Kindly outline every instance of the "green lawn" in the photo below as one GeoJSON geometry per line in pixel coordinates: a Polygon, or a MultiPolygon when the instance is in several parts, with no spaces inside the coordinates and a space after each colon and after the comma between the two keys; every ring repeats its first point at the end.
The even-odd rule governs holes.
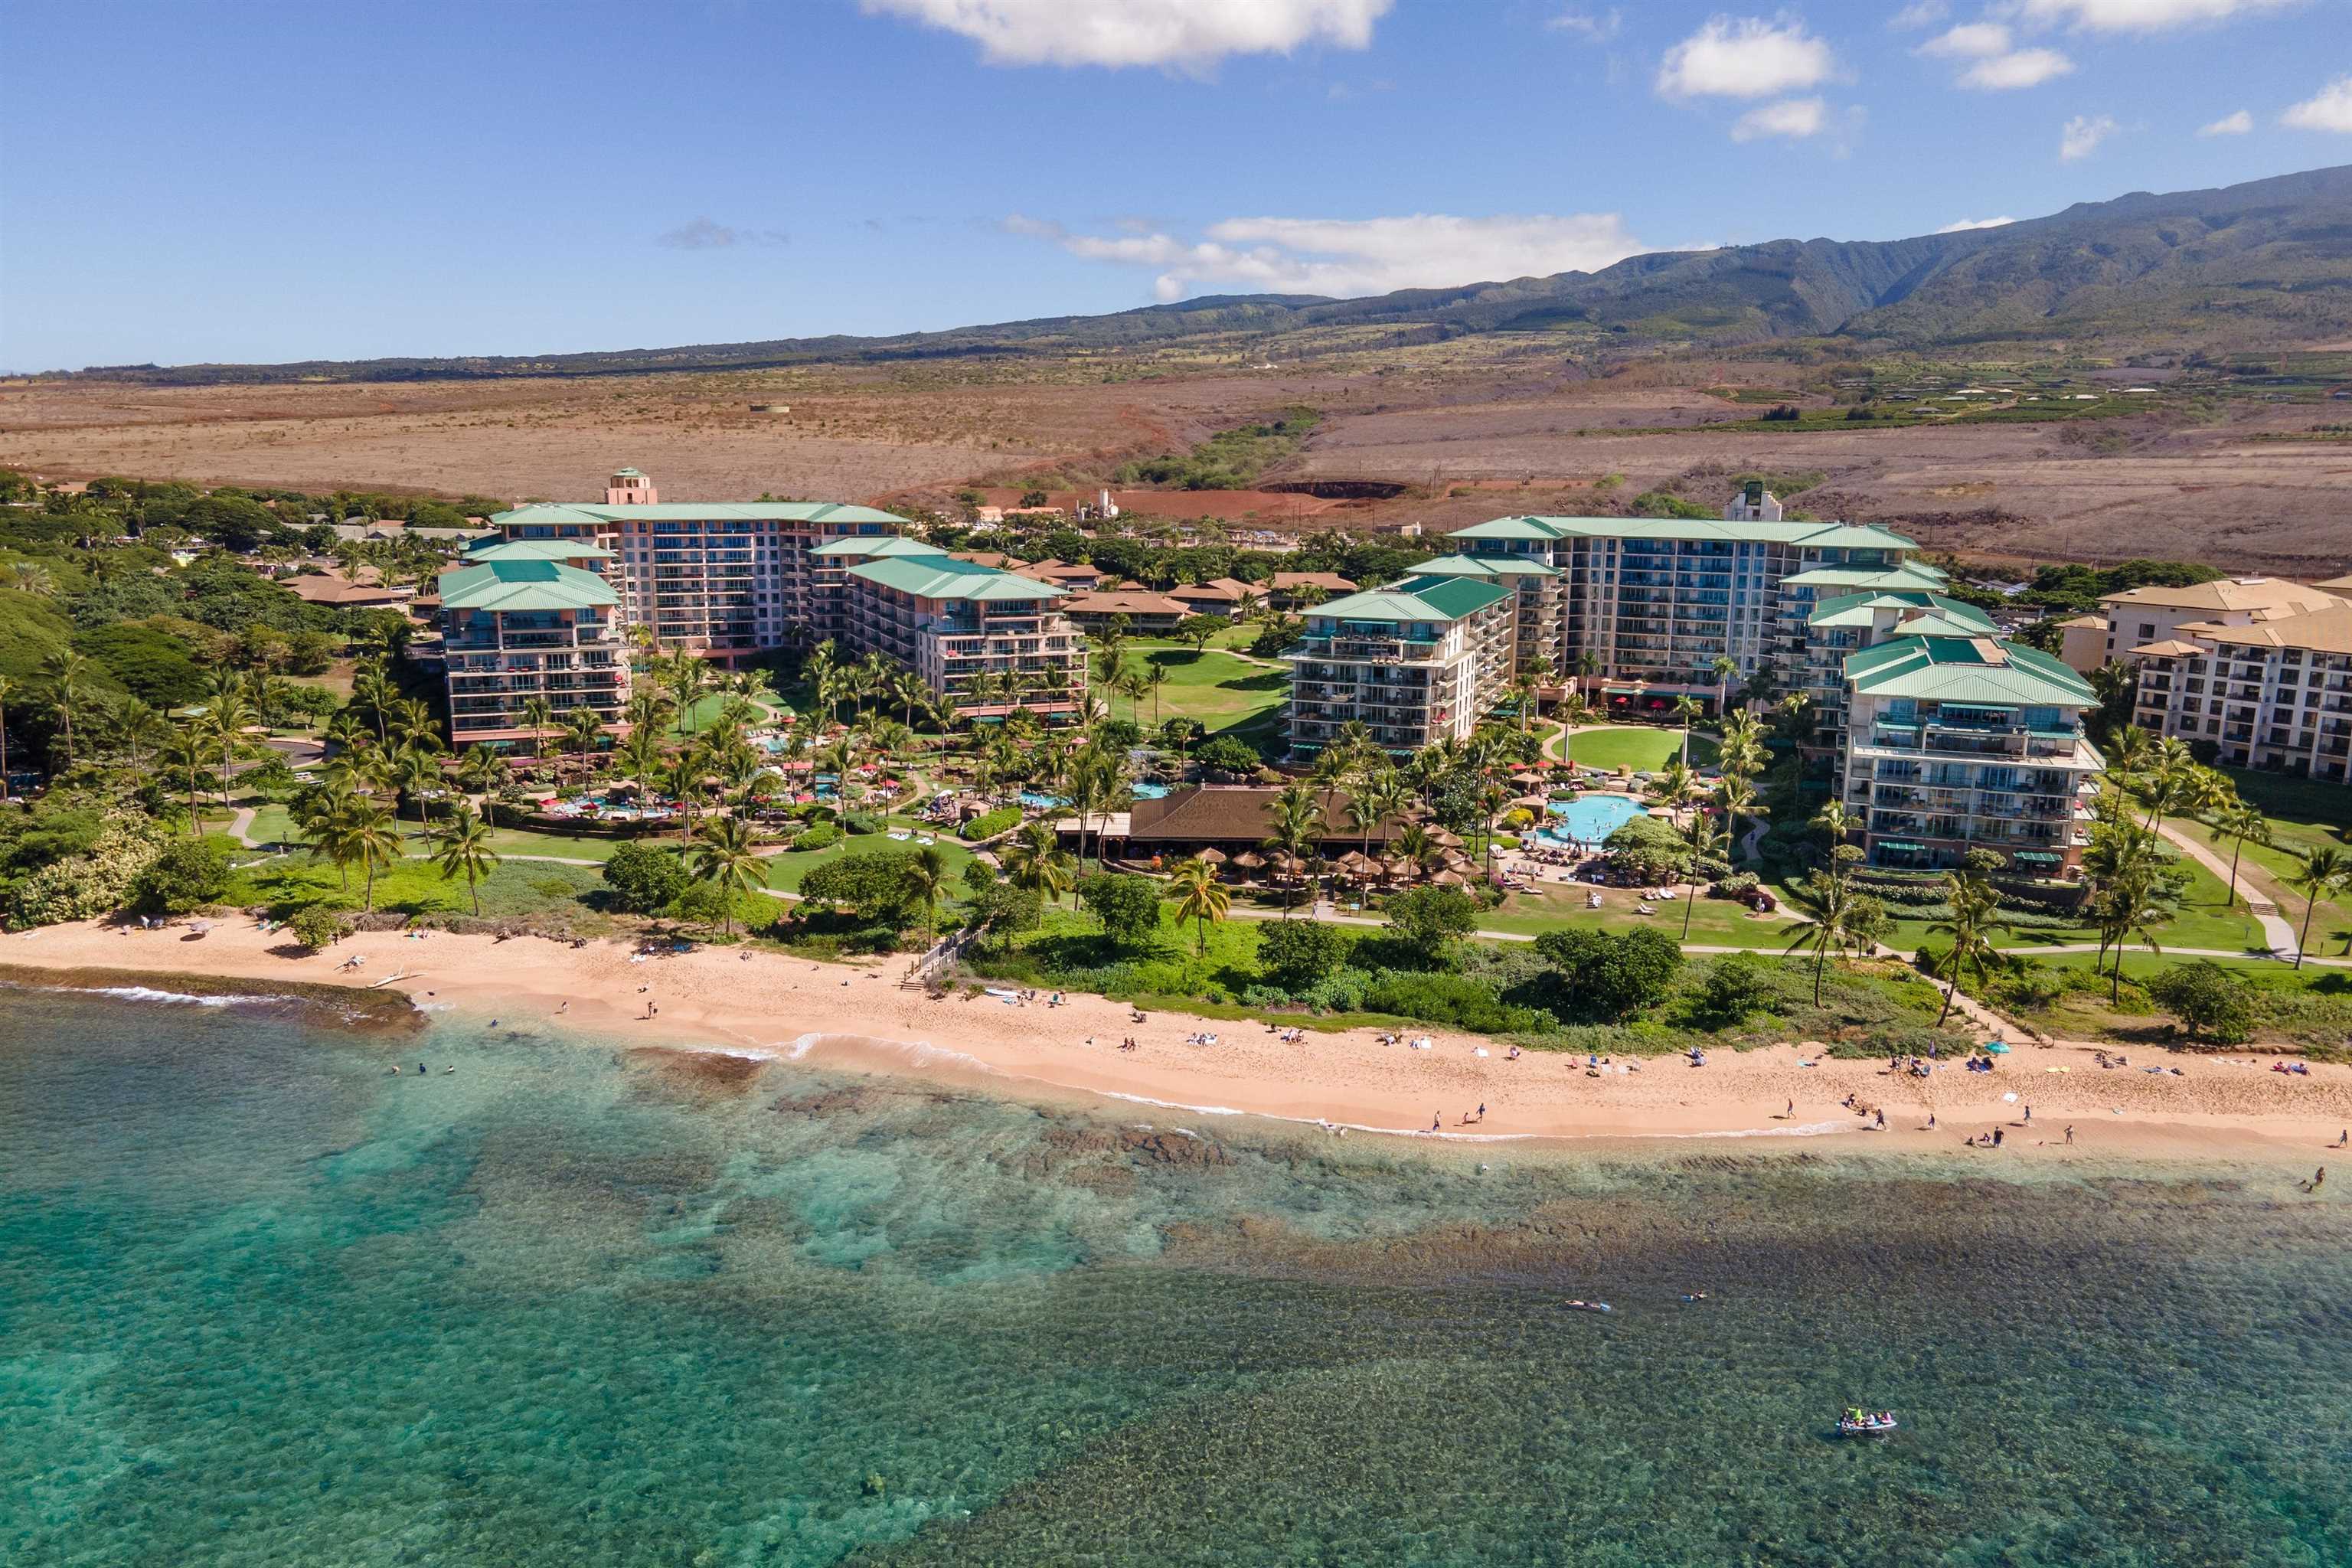
{"type": "MultiPolygon", "coordinates": [[[[915,847],[914,840],[891,841],[883,832],[872,835],[847,837],[828,849],[800,851],[788,850],[767,859],[769,887],[786,891],[797,891],[804,877],[814,868],[851,853],[879,849],[900,849],[915,847]]],[[[884,819],[888,828],[908,828],[932,834],[950,862],[950,874],[958,894],[962,890],[962,869],[974,857],[970,847],[935,826],[919,824],[913,818],[894,816],[884,819]]]]}
{"type": "MultiPolygon", "coordinates": [[[[2182,855],[2176,862],[2191,875],[2179,917],[2158,931],[2158,941],[2164,949],[2187,948],[2237,952],[2262,950],[2266,946],[2260,928],[2240,901],[2235,907],[2228,902],[2224,882],[2193,860],[2182,855]]],[[[2060,930],[2040,928],[2011,931],[1996,938],[1996,945],[2005,948],[2098,942],[2098,931],[2088,923],[2060,930]]],[[[1931,921],[1898,919],[1886,944],[1907,952],[1935,939],[1927,933],[1931,921]]]]}
{"type": "Polygon", "coordinates": [[[702,694],[691,704],[673,716],[665,738],[671,739],[698,734],[716,721],[720,710],[729,700],[728,694],[714,691],[702,694]]]}
{"type": "MultiPolygon", "coordinates": [[[[1186,646],[1145,647],[1133,662],[1167,670],[1168,679],[1154,698],[1147,694],[1140,704],[1141,721],[1148,726],[1179,714],[1200,721],[1211,735],[1270,722],[1272,713],[1288,699],[1289,667],[1261,665],[1216,649],[1196,652],[1186,646]]],[[[1114,717],[1129,717],[1129,707],[1125,699],[1106,692],[1114,717]]]]}
{"type": "MultiPolygon", "coordinates": [[[[580,900],[603,885],[595,868],[510,860],[498,868],[479,887],[484,917],[558,916],[570,930],[601,929],[610,922],[580,900]]],[[[266,907],[279,919],[317,902],[359,910],[363,895],[363,879],[354,871],[347,892],[335,868],[300,855],[274,859],[235,874],[226,904],[266,907]]],[[[377,875],[375,908],[408,913],[470,914],[471,909],[464,879],[446,880],[427,861],[403,860],[377,875]]]]}
{"type": "MultiPolygon", "coordinates": [[[[2299,970],[2275,961],[2227,959],[2212,961],[2263,994],[2254,1042],[2295,1042],[2311,1048],[2340,1047],[2352,1025],[2352,973],[2310,964],[2299,970]]],[[[2064,993],[2049,1007],[2031,1011],[2011,1008],[2045,1032],[2063,1037],[2135,1041],[2168,1038],[2168,1016],[2136,990],[2125,990],[2119,1006],[2110,1003],[2105,984],[2064,993]]],[[[2143,983],[2185,961],[2143,952],[2126,952],[2121,964],[2126,984],[2143,983]]],[[[2096,960],[2094,954],[2065,954],[2039,959],[2035,962],[2051,968],[2086,972],[2096,960]]]]}
{"type": "MultiPolygon", "coordinates": [[[[2262,812],[2269,822],[2271,844],[2248,840],[2243,847],[2241,877],[2252,870],[2257,886],[2276,901],[2281,915],[2300,931],[2307,902],[2286,883],[2302,869],[2303,857],[2319,847],[2352,848],[2352,790],[2342,784],[2253,771],[2224,769],[2243,799],[2262,812]]],[[[2307,952],[2330,952],[2352,947],[2352,893],[2320,902],[2312,917],[2307,952]]],[[[2203,823],[2180,818],[2179,825],[2212,847],[2226,863],[2237,850],[2237,844],[2203,823]]]]}
{"type": "MultiPolygon", "coordinates": [[[[1245,649],[1255,642],[1265,627],[1260,621],[1232,624],[1218,630],[1207,644],[1210,648],[1234,650],[1245,649]]],[[[1181,647],[1189,651],[1191,644],[1166,637],[1130,637],[1129,647],[1139,648],[1181,647]]]]}
{"type": "MultiPolygon", "coordinates": [[[[1627,889],[1603,889],[1604,908],[1597,912],[1585,907],[1586,885],[1549,884],[1541,894],[1513,894],[1496,910],[1480,916],[1480,930],[1532,935],[1584,924],[1617,933],[1643,927],[1657,929],[1683,941],[1686,889],[1676,888],[1677,899],[1659,902],[1655,917],[1635,913],[1633,898],[1627,889]]],[[[1790,921],[1754,917],[1741,904],[1702,897],[1688,905],[1690,921],[1687,941],[1694,945],[1744,947],[1777,952],[1785,947],[1791,935],[1790,921]]]]}
{"type": "MultiPolygon", "coordinates": [[[[1566,742],[1567,753],[1578,766],[1610,769],[1627,768],[1636,771],[1657,771],[1682,753],[1682,731],[1633,725],[1580,731],[1566,742]]],[[[1690,762],[1694,769],[1713,762],[1718,751],[1715,741],[1696,731],[1690,739],[1690,762]]]]}

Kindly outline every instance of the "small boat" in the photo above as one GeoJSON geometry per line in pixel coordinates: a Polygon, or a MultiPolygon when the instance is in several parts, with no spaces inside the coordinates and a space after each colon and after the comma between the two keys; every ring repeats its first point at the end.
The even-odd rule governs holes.
{"type": "Polygon", "coordinates": [[[1897,1430],[1898,1422],[1892,1413],[1874,1414],[1849,1411],[1842,1415],[1838,1422],[1838,1431],[1842,1436],[1850,1436],[1887,1434],[1897,1430]]]}
{"type": "Polygon", "coordinates": [[[1609,1313],[1614,1310],[1612,1305],[1606,1302],[1573,1300],[1561,1301],[1560,1306],[1566,1310],[1590,1312],[1609,1313]]]}

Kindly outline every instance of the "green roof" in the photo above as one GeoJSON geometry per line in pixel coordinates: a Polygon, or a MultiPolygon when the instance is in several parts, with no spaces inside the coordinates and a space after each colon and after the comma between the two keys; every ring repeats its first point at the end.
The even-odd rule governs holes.
{"type": "Polygon", "coordinates": [[[1962,703],[2023,704],[2081,708],[2095,704],[2097,698],[2083,677],[2058,660],[2022,645],[1979,637],[1901,637],[1849,656],[1843,664],[1844,678],[1862,694],[1962,703]]]}
{"type": "Polygon", "coordinates": [[[819,556],[924,557],[948,554],[941,547],[900,535],[860,535],[833,540],[811,549],[810,554],[819,556]]]}
{"type": "Polygon", "coordinates": [[[1942,582],[1944,574],[1913,562],[1897,568],[1815,568],[1781,578],[1783,585],[1843,588],[1848,591],[1933,589],[1942,582]]]}
{"type": "Polygon", "coordinates": [[[614,559],[614,552],[586,538],[533,538],[520,539],[491,537],[481,540],[466,549],[464,559],[468,563],[490,561],[545,561],[562,562],[583,559],[614,559]]]}
{"type": "Polygon", "coordinates": [[[1476,556],[1457,554],[1421,563],[1414,569],[1414,574],[1480,577],[1560,576],[1559,569],[1530,558],[1512,556],[1476,556]]]}
{"type": "Polygon", "coordinates": [[[705,520],[904,523],[909,521],[895,514],[859,505],[821,502],[762,503],[686,502],[617,506],[583,503],[539,503],[496,514],[488,521],[498,524],[610,523],[630,519],[651,521],[705,520]]]}
{"type": "Polygon", "coordinates": [[[1922,588],[1887,592],[1850,594],[1818,602],[1807,620],[1810,626],[1864,626],[1874,624],[1875,611],[1930,612],[1916,629],[1916,635],[1998,636],[1997,625],[1979,608],[1922,588]],[[1925,620],[1964,629],[1939,632],[1927,630],[1925,620]]]}
{"type": "Polygon", "coordinates": [[[1510,596],[1515,590],[1490,579],[1433,575],[1413,576],[1379,589],[1350,595],[1313,606],[1307,614],[1317,618],[1404,622],[1453,622],[1510,596]]]}
{"type": "Polygon", "coordinates": [[[544,560],[503,560],[457,566],[440,574],[440,595],[444,608],[464,608],[499,612],[610,607],[619,605],[618,597],[604,579],[592,573],[544,560]]]}
{"type": "Polygon", "coordinates": [[[1754,521],[1542,516],[1528,515],[1496,519],[1454,531],[1448,537],[1463,539],[1546,540],[1596,538],[1668,540],[1709,540],[1746,542],[1769,542],[1821,548],[1914,549],[1915,541],[1877,527],[1819,521],[1754,521]]]}
{"type": "Polygon", "coordinates": [[[1070,590],[957,559],[943,552],[909,558],[883,558],[849,568],[847,574],[919,597],[941,600],[971,601],[1048,599],[1066,595],[1070,590]]]}

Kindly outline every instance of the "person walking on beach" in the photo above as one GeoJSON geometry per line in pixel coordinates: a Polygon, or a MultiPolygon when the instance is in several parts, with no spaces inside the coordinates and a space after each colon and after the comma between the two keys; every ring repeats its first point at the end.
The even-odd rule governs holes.
{"type": "Polygon", "coordinates": [[[2074,1142],[2074,1128],[2073,1124],[2068,1124],[2064,1131],[2065,1142],[2069,1147],[2074,1142]]]}
{"type": "Polygon", "coordinates": [[[1788,1101],[1783,1119],[1793,1120],[1794,1112],[1794,1103],[1792,1099],[1788,1101]]]}

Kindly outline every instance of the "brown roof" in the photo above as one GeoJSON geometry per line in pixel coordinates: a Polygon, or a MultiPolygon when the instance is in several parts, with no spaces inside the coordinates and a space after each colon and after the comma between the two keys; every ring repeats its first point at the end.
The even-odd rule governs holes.
{"type": "MultiPolygon", "coordinates": [[[[1135,800],[1129,813],[1129,840],[1154,843],[1261,843],[1273,833],[1272,807],[1279,790],[1272,785],[1200,785],[1177,790],[1158,800],[1135,800]]],[[[1362,835],[1349,825],[1347,792],[1317,792],[1326,804],[1326,840],[1361,842],[1362,835]]],[[[1382,842],[1395,836],[1405,824],[1393,816],[1371,830],[1372,841],[1382,842]]]]}
{"type": "Polygon", "coordinates": [[[2170,639],[2147,644],[2128,650],[2134,655],[2160,658],[2199,655],[2208,651],[2196,644],[2178,639],[2170,639]]]}
{"type": "Polygon", "coordinates": [[[1184,616],[1189,608],[1176,599],[1147,593],[1123,593],[1103,592],[1079,594],[1062,601],[1058,607],[1065,615],[1077,615],[1184,616]]]}
{"type": "Polygon", "coordinates": [[[953,558],[993,569],[1017,573],[1026,568],[1027,563],[1007,554],[991,552],[956,552],[953,558]]]}
{"type": "Polygon", "coordinates": [[[2298,615],[2288,616],[2247,626],[2224,626],[2200,630],[2199,635],[2213,642],[2306,650],[2330,654],[2352,654],[2352,605],[2338,602],[2330,606],[2298,615]]]}
{"type": "Polygon", "coordinates": [[[1305,586],[1317,586],[1337,593],[1349,593],[1356,591],[1357,584],[1335,573],[1322,572],[1305,572],[1301,573],[1276,573],[1272,579],[1272,586],[1278,590],[1292,590],[1305,586]]]}
{"type": "Polygon", "coordinates": [[[310,574],[284,580],[284,585],[308,603],[336,606],[395,604],[409,600],[415,593],[415,587],[387,587],[378,584],[355,583],[335,574],[310,574]]]}
{"type": "Polygon", "coordinates": [[[1026,569],[1026,575],[1055,581],[1079,582],[1093,582],[1100,579],[1103,574],[1091,564],[1049,562],[1034,565],[1026,569]]]}
{"type": "Polygon", "coordinates": [[[1175,598],[1225,604],[1234,603],[1242,595],[1238,586],[1225,583],[1213,582],[1209,584],[1179,585],[1169,592],[1175,598]]]}
{"type": "Polygon", "coordinates": [[[2278,578],[2221,579],[2182,586],[2147,585],[2105,596],[2102,602],[2111,606],[2126,607],[2145,605],[2197,610],[2247,613],[2276,616],[2325,608],[2333,597],[2332,594],[2278,578]]]}
{"type": "Polygon", "coordinates": [[[2318,588],[2339,595],[2352,595],[2352,573],[2347,574],[2321,581],[2313,585],[2318,588]]]}
{"type": "Polygon", "coordinates": [[[2063,620],[2058,623],[2061,627],[2074,628],[2104,629],[2108,623],[2105,618],[2095,614],[2085,614],[2063,620]]]}

